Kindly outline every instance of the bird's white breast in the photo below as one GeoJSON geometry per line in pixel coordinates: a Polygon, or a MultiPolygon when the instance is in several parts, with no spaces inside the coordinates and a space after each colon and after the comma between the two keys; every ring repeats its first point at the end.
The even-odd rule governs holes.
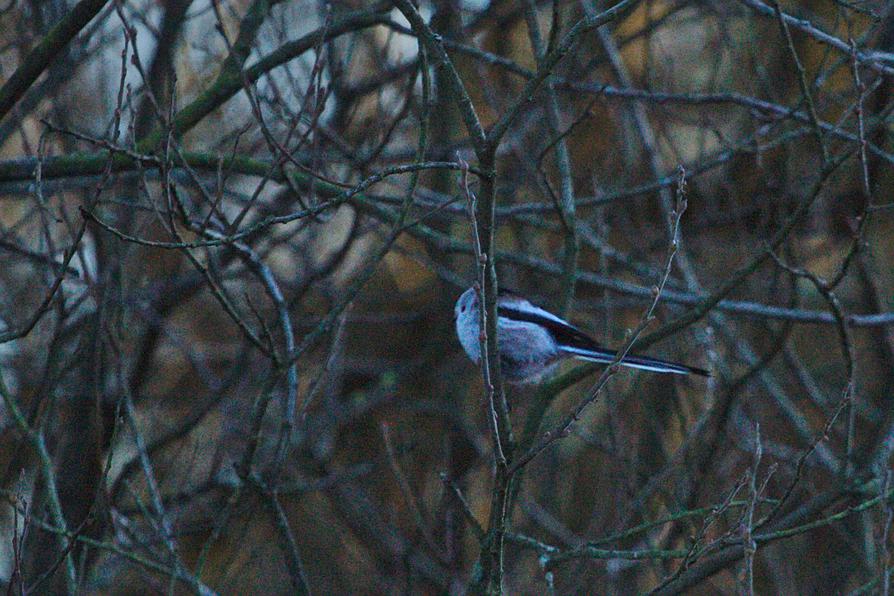
{"type": "Polygon", "coordinates": [[[478,309],[469,307],[463,312],[457,313],[456,322],[456,329],[458,338],[460,343],[470,359],[477,363],[480,358],[479,319],[478,309]]]}

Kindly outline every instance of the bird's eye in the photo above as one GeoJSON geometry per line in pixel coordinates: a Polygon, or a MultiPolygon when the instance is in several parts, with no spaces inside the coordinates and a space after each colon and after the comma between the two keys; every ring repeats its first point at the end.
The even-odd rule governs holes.
{"type": "Polygon", "coordinates": [[[466,307],[464,304],[461,308],[461,312],[465,313],[464,312],[466,311],[466,307]]]}

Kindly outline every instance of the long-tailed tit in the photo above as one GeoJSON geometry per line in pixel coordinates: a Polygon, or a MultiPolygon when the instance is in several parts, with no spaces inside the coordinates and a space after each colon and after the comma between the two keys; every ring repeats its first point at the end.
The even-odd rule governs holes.
{"type": "MultiPolygon", "coordinates": [[[[573,358],[607,364],[614,361],[617,352],[602,347],[584,332],[555,315],[534,305],[526,299],[512,292],[501,289],[497,299],[498,320],[497,330],[502,376],[508,382],[519,384],[535,382],[548,373],[563,359],[573,358]]],[[[478,295],[473,287],[461,294],[455,305],[455,319],[458,338],[469,357],[476,363],[480,360],[480,319],[478,295]]],[[[660,373],[711,376],[707,370],[638,355],[629,355],[620,361],[620,365],[660,373]]]]}

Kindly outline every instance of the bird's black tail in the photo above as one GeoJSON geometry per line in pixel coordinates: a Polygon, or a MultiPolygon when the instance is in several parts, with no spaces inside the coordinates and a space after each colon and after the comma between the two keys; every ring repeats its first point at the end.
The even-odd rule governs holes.
{"type": "MultiPolygon", "coordinates": [[[[628,355],[619,362],[623,366],[659,373],[688,375],[693,374],[707,377],[711,376],[709,371],[703,369],[643,356],[635,355],[628,355]]],[[[597,350],[572,347],[563,347],[562,350],[578,358],[589,361],[608,364],[615,360],[616,353],[606,350],[597,350]]]]}

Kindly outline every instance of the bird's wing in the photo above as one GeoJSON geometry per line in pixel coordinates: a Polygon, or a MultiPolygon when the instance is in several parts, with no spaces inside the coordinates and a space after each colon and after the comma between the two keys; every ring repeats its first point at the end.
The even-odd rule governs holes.
{"type": "Polygon", "coordinates": [[[518,296],[502,296],[501,303],[498,308],[498,315],[511,320],[530,322],[541,325],[548,330],[559,346],[595,351],[600,351],[604,350],[595,340],[579,329],[566,321],[518,296]]]}

